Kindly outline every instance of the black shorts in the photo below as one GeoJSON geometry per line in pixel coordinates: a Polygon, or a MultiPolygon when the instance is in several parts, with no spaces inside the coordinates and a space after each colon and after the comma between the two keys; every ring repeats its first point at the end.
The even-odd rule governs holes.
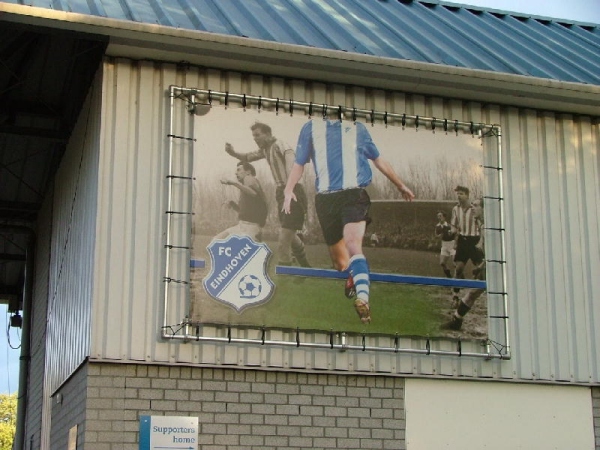
{"type": "Polygon", "coordinates": [[[330,246],[335,244],[343,238],[343,229],[346,224],[365,221],[370,222],[368,215],[371,202],[368,193],[362,188],[356,188],[329,193],[317,194],[315,200],[315,206],[317,214],[326,243],[330,246]]]}
{"type": "Polygon", "coordinates": [[[301,184],[296,184],[293,191],[296,196],[296,201],[292,201],[290,207],[290,215],[282,211],[284,200],[284,187],[276,187],[276,198],[278,210],[278,215],[280,222],[282,228],[293,230],[302,230],[304,225],[305,217],[307,209],[307,197],[304,189],[301,184]]]}
{"type": "Polygon", "coordinates": [[[480,264],[484,258],[483,252],[478,248],[476,246],[480,239],[480,236],[464,236],[460,235],[458,238],[455,257],[454,256],[454,261],[457,262],[467,263],[469,259],[476,265],[480,264]]]}

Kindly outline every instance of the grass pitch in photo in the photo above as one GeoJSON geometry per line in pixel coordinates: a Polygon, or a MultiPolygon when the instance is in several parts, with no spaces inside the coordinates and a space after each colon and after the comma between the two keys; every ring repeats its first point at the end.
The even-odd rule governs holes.
{"type": "MultiPolygon", "coordinates": [[[[275,265],[271,259],[268,272],[276,287],[273,297],[266,303],[247,308],[239,314],[235,309],[212,298],[205,291],[202,281],[210,271],[210,267],[191,269],[191,281],[192,305],[190,317],[193,322],[227,325],[262,326],[273,328],[385,334],[411,336],[444,336],[479,339],[487,337],[487,311],[485,295],[468,317],[468,322],[460,333],[440,329],[441,324],[447,319],[453,303],[451,289],[446,287],[373,282],[371,286],[371,324],[365,325],[361,323],[354,309],[352,301],[344,296],[345,279],[328,279],[275,274],[275,265]]],[[[438,253],[391,248],[368,248],[364,251],[374,272],[391,265],[396,273],[419,275],[433,271],[439,272],[438,253]]],[[[307,245],[308,258],[325,268],[329,261],[325,244],[307,245]]],[[[208,244],[210,239],[207,235],[196,239],[208,244]]],[[[272,246],[277,243],[267,241],[267,245],[272,246]]]]}

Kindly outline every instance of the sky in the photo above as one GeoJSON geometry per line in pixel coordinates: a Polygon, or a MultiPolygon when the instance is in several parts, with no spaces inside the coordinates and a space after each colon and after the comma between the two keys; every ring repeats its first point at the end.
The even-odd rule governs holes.
{"type": "Polygon", "coordinates": [[[18,389],[19,366],[20,348],[21,337],[19,329],[14,328],[8,329],[8,325],[10,322],[10,317],[7,311],[7,305],[3,304],[0,307],[0,327],[1,331],[0,340],[0,394],[15,393],[18,389]]]}
{"type": "MultiPolygon", "coordinates": [[[[451,2],[443,0],[447,3],[454,3],[528,14],[539,16],[590,23],[600,24],[600,0],[514,0],[470,0],[451,2]]],[[[2,331],[0,335],[0,393],[16,392],[18,388],[18,371],[20,350],[11,350],[7,337],[7,326],[9,319],[6,309],[6,305],[0,305],[0,326],[2,331]]],[[[13,329],[9,330],[10,343],[13,347],[20,346],[20,330],[13,329]]]]}
{"type": "Polygon", "coordinates": [[[589,23],[600,24],[600,0],[491,0],[476,0],[454,1],[440,0],[446,3],[454,3],[464,5],[478,6],[483,8],[492,9],[529,14],[539,16],[583,22],[589,23]]]}

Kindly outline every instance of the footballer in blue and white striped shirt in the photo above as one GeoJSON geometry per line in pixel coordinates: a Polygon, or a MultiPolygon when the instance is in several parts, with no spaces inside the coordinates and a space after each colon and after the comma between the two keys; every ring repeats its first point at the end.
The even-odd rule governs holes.
{"type": "Polygon", "coordinates": [[[414,195],[398,176],[389,162],[382,157],[365,125],[361,123],[343,122],[339,120],[314,119],[307,122],[301,129],[296,149],[296,157],[284,190],[285,198],[283,208],[286,213],[290,213],[292,201],[296,201],[293,189],[300,180],[304,172],[304,166],[312,160],[316,176],[316,191],[315,206],[324,237],[329,249],[331,259],[336,270],[349,272],[345,290],[346,295],[350,297],[356,296],[354,305],[362,323],[370,323],[371,317],[369,301],[370,281],[368,264],[362,250],[362,243],[369,217],[370,198],[364,188],[371,183],[372,173],[369,161],[395,185],[405,200],[410,201],[414,200],[414,195]]]}

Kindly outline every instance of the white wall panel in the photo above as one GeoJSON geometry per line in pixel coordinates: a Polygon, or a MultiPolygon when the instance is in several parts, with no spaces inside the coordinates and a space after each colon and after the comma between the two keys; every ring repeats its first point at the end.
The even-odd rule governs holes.
{"type": "MultiPolygon", "coordinates": [[[[386,92],[233,73],[123,60],[107,60],[104,66],[102,118],[103,122],[100,155],[93,351],[93,358],[188,364],[224,364],[240,366],[390,373],[395,374],[578,382],[599,382],[598,353],[600,306],[594,299],[600,296],[599,228],[597,219],[600,208],[598,162],[598,126],[583,118],[479,103],[386,92]],[[160,340],[163,313],[163,292],[166,191],[169,107],[169,85],[225,91],[333,105],[344,105],[475,122],[498,123],[502,126],[507,257],[511,350],[511,361],[387,353],[340,353],[334,350],[288,349],[160,340]]],[[[177,324],[186,316],[185,286],[173,295],[167,313],[169,324],[177,324]]],[[[190,116],[183,107],[175,109],[176,133],[189,137],[193,131],[190,116]]],[[[174,151],[181,152],[181,171],[189,157],[185,143],[174,144],[174,151]]],[[[424,342],[403,340],[400,345],[424,347],[424,342]]],[[[453,343],[439,343],[440,348],[452,350],[453,343]]],[[[497,323],[491,325],[495,332],[502,329],[497,323]]],[[[468,351],[470,343],[465,342],[462,351],[468,351]]],[[[181,266],[183,257],[173,263],[181,266]]]]}
{"type": "Polygon", "coordinates": [[[406,381],[405,390],[406,420],[406,449],[411,450],[442,449],[446,448],[472,450],[488,449],[493,450],[515,449],[540,450],[550,449],[565,450],[594,450],[594,429],[590,388],[577,386],[543,386],[527,384],[518,385],[503,383],[481,383],[447,380],[427,380],[411,379],[406,381]]]}

